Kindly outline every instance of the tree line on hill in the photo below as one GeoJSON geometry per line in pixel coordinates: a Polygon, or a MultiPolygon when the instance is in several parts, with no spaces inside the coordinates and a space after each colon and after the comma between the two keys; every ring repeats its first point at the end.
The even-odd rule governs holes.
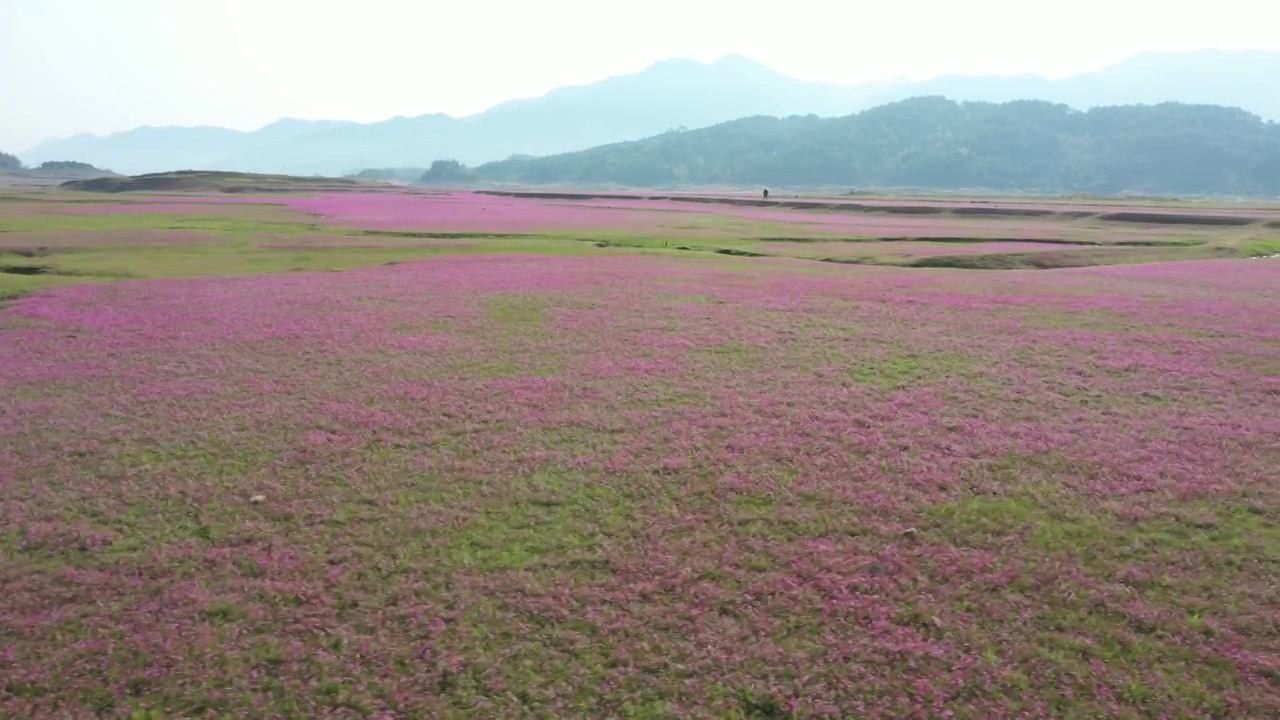
{"type": "MultiPolygon", "coordinates": [[[[39,171],[99,171],[92,164],[75,161],[47,161],[32,169],[39,171]]],[[[15,172],[27,169],[18,157],[8,153],[0,152],[0,171],[8,171],[15,172]]]]}
{"type": "Polygon", "coordinates": [[[1280,194],[1280,125],[1236,108],[1172,103],[1094,108],[1085,112],[1043,101],[957,102],[939,97],[920,97],[889,104],[840,118],[809,116],[745,118],[691,131],[675,131],[644,139],[540,158],[520,157],[469,168],[455,161],[437,161],[418,181],[423,184],[519,183],[588,185],[615,184],[642,187],[705,185],[847,186],[870,188],[979,189],[1057,193],[1280,194]]]}

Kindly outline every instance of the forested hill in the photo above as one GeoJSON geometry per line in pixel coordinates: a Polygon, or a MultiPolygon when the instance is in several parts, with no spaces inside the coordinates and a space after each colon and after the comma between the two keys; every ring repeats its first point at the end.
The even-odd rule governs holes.
{"type": "Polygon", "coordinates": [[[964,188],[1048,192],[1211,194],[1280,194],[1280,126],[1237,108],[1169,103],[1147,106],[1100,107],[1083,112],[1043,101],[1018,101],[1005,103],[955,102],[939,97],[921,97],[889,104],[841,118],[797,117],[750,117],[692,131],[671,132],[646,139],[540,158],[518,158],[477,167],[480,179],[500,182],[658,186],[711,184],[946,189],[964,188]]]}

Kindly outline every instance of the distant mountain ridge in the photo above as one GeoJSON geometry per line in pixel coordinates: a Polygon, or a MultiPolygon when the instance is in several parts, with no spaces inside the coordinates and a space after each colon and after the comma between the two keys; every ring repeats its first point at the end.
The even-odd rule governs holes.
{"type": "Polygon", "coordinates": [[[700,128],[744,117],[805,115],[842,116],[885,103],[921,95],[939,95],[958,100],[1005,101],[1019,99],[1047,100],[1085,109],[1096,106],[1175,101],[1239,107],[1267,119],[1280,119],[1280,94],[1259,91],[1280,73],[1280,51],[1206,51],[1142,54],[1102,70],[1055,81],[1037,76],[997,77],[942,77],[920,82],[887,82],[844,85],[797,80],[737,55],[710,64],[678,59],[660,61],[642,71],[586,85],[558,88],[541,97],[505,102],[479,114],[456,118],[438,113],[365,124],[347,121],[283,119],[252,132],[213,127],[143,127],[102,137],[87,135],[43,142],[20,156],[30,165],[52,160],[77,160],[129,174],[185,169],[332,175],[365,168],[427,166],[435,159],[452,158],[473,165],[520,155],[549,155],[653,136],[677,127],[700,128]]]}
{"type": "Polygon", "coordinates": [[[996,102],[1032,99],[1064,104],[1084,111],[1093,107],[1172,102],[1238,107],[1268,120],[1280,120],[1280,93],[1257,92],[1280,70],[1280,51],[1262,50],[1201,50],[1184,52],[1144,52],[1105,68],[1060,79],[1050,79],[1035,75],[1009,76],[947,76],[891,87],[868,96],[872,106],[916,96],[942,95],[951,99],[996,102]]]}

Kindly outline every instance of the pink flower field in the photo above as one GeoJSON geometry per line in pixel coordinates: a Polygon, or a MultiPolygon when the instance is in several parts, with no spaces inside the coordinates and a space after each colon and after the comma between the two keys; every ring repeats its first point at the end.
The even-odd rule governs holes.
{"type": "MultiPolygon", "coordinates": [[[[1093,243],[1146,242],[1203,237],[1219,230],[1124,223],[1102,223],[1031,217],[986,217],[940,213],[922,215],[767,207],[645,198],[596,198],[589,196],[553,199],[505,196],[468,192],[415,192],[326,193],[282,199],[284,204],[332,226],[399,231],[506,233],[640,232],[669,237],[698,235],[760,237],[779,236],[889,238],[967,238],[1001,240],[1086,240],[1093,243]]],[[[1268,216],[1245,209],[1234,214],[1260,222],[1268,216]]],[[[1000,209],[1034,209],[1032,204],[1000,204],[985,206],[1000,209]]],[[[964,209],[964,203],[922,203],[952,210],[964,209]]],[[[1063,213],[1080,208],[1040,204],[1063,213]]],[[[1108,209],[1094,206],[1087,212],[1103,212],[1108,209]]],[[[900,203],[876,203],[889,208],[900,203]]],[[[1190,214],[1186,208],[1172,214],[1190,214]]],[[[831,203],[834,209],[847,203],[831,203]]]]}
{"type": "MultiPolygon", "coordinates": [[[[536,234],[579,235],[584,233],[637,234],[667,238],[693,237],[780,238],[943,239],[970,238],[976,241],[1045,241],[1151,245],[1174,241],[1207,241],[1225,232],[1220,228],[1102,221],[1065,216],[1043,217],[954,215],[971,210],[1046,210],[1057,213],[1082,212],[1086,215],[1124,210],[1137,213],[1141,208],[1018,203],[912,202],[913,206],[939,209],[927,214],[889,212],[908,201],[876,200],[869,210],[839,209],[867,207],[848,202],[817,202],[817,208],[788,208],[784,199],[774,206],[742,205],[744,198],[706,195],[690,198],[630,196],[598,197],[586,194],[550,198],[465,192],[416,190],[410,191],[325,192],[274,196],[228,195],[145,195],[122,202],[13,203],[5,210],[38,216],[84,218],[141,215],[186,220],[233,216],[270,222],[314,222],[338,232],[363,231],[531,235],[536,234]]],[[[1259,209],[1219,210],[1253,224],[1262,224],[1269,216],[1259,209]]],[[[1192,214],[1192,208],[1159,208],[1160,214],[1192,214]]]]}
{"type": "Polygon", "coordinates": [[[1059,238],[1064,230],[1061,222],[1016,219],[977,220],[944,216],[917,217],[853,213],[835,213],[641,199],[629,200],[549,200],[520,197],[505,197],[461,192],[457,193],[326,193],[288,200],[289,206],[336,225],[393,230],[529,233],[555,231],[610,230],[650,231],[665,234],[688,234],[691,222],[705,221],[708,231],[724,226],[726,221],[787,227],[804,234],[825,235],[942,237],[971,234],[978,237],[1059,238]]]}
{"type": "MultiPolygon", "coordinates": [[[[0,308],[0,718],[1273,718],[1280,714],[1280,323],[1280,274],[1274,261],[1219,260],[1046,271],[973,272],[827,264],[777,258],[493,255],[447,256],[354,270],[131,281],[49,288],[0,308]]],[[[591,228],[600,218],[588,207],[380,195],[338,194],[289,200],[293,207],[366,229],[420,226],[500,232],[591,228]]]]}
{"type": "MultiPolygon", "coordinates": [[[[404,231],[427,228],[447,232],[498,232],[521,233],[557,231],[633,231],[688,235],[692,228],[711,232],[745,222],[753,236],[766,236],[782,227],[805,236],[928,237],[1060,238],[1065,235],[1064,223],[1033,219],[979,219],[934,215],[927,217],[779,209],[660,200],[544,200],[527,197],[503,197],[467,192],[439,193],[364,193],[338,192],[288,200],[288,205],[332,224],[404,231]]],[[[1117,228],[1118,236],[1150,236],[1144,229],[1117,228]]]]}

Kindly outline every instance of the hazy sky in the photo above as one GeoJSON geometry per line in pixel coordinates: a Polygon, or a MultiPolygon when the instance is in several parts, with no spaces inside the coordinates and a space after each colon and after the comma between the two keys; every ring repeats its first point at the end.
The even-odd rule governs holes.
{"type": "Polygon", "coordinates": [[[24,150],[45,137],[108,132],[144,125],[211,124],[251,130],[283,116],[367,121],[433,112],[468,115],[510,98],[540,95],[552,88],[636,71],[659,59],[677,56],[710,61],[730,53],[745,55],[798,78],[841,82],[961,73],[1066,75],[1098,68],[1140,51],[1227,48],[1280,49],[1272,0],[1218,0],[1181,10],[1166,1],[1118,0],[1041,3],[999,0],[875,2],[796,0],[770,2],[703,0],[519,0],[515,2],[444,0],[0,0],[0,149],[24,150]]]}

